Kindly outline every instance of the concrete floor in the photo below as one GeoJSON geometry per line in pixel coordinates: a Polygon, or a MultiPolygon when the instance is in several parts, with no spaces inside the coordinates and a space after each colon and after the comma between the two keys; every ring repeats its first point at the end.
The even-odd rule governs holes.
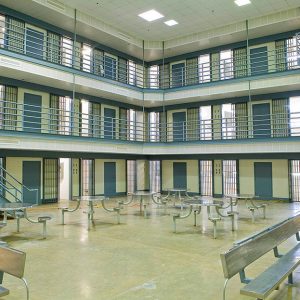
{"type": "MultiPolygon", "coordinates": [[[[147,219],[140,215],[138,203],[131,204],[122,211],[121,224],[117,225],[117,219],[114,213],[108,213],[99,206],[95,213],[95,225],[87,231],[87,217],[84,206],[74,213],[66,214],[65,220],[66,225],[61,225],[61,213],[58,207],[62,205],[45,205],[31,209],[29,215],[34,216],[46,214],[52,216],[52,220],[48,223],[48,237],[43,241],[41,224],[30,224],[25,220],[21,220],[21,232],[17,234],[15,220],[9,220],[9,225],[1,230],[0,237],[12,247],[25,251],[27,255],[25,275],[30,287],[31,300],[81,300],[85,299],[106,300],[114,299],[119,300],[151,299],[156,300],[194,300],[221,300],[224,281],[219,254],[229,249],[235,241],[295,214],[300,210],[300,203],[289,204],[271,201],[267,209],[267,219],[257,218],[256,223],[252,223],[250,214],[242,201],[239,206],[238,230],[232,233],[230,220],[222,220],[218,225],[218,238],[214,240],[212,223],[207,220],[206,211],[201,212],[199,220],[200,226],[194,227],[192,217],[178,221],[177,234],[173,233],[172,216],[163,214],[163,209],[158,209],[153,203],[147,219]]],[[[278,300],[289,299],[300,299],[300,268],[295,273],[296,284],[292,287],[282,283],[279,291],[274,291],[268,299],[278,300]]],[[[8,275],[4,275],[3,285],[10,290],[10,295],[1,299],[14,300],[26,299],[25,290],[21,281],[8,275]]],[[[276,259],[269,253],[246,269],[246,274],[252,278],[276,259]]],[[[237,275],[229,283],[227,290],[227,300],[245,299],[254,299],[239,295],[241,284],[237,275]]],[[[293,237],[278,248],[283,252],[297,243],[293,237]]]]}

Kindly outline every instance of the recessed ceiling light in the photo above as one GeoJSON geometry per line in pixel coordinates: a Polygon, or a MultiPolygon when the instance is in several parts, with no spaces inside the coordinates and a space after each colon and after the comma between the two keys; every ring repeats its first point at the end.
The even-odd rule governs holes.
{"type": "Polygon", "coordinates": [[[138,15],[140,17],[148,21],[149,22],[165,17],[163,15],[156,11],[157,10],[152,9],[152,10],[147,11],[138,15]]]}
{"type": "Polygon", "coordinates": [[[242,6],[246,5],[251,4],[251,1],[249,0],[235,0],[234,2],[237,4],[235,5],[242,6]]]}
{"type": "Polygon", "coordinates": [[[169,26],[173,26],[178,24],[178,22],[174,20],[169,20],[165,22],[164,23],[169,26]]]}

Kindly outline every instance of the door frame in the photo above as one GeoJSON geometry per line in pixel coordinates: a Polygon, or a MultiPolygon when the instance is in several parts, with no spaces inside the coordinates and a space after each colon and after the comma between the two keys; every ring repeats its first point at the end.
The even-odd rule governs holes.
{"type": "Polygon", "coordinates": [[[273,120],[272,113],[273,115],[272,106],[272,100],[266,100],[262,101],[257,101],[249,102],[248,109],[249,120],[251,120],[248,125],[249,138],[253,138],[254,137],[253,122],[253,105],[260,104],[269,104],[270,112],[270,137],[273,137],[273,120]]]}

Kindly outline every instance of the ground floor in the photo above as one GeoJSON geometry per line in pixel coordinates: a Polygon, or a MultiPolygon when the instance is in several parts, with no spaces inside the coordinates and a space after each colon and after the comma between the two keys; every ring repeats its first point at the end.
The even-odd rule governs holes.
{"type": "Polygon", "coordinates": [[[22,182],[29,190],[19,185],[25,202],[32,202],[41,204],[54,203],[61,199],[70,199],[75,196],[84,195],[90,195],[123,196],[136,190],[152,190],[158,192],[164,192],[170,188],[180,188],[185,189],[191,194],[206,195],[218,197],[228,194],[238,193],[243,194],[254,194],[262,199],[275,200],[300,201],[300,160],[286,159],[255,159],[251,158],[233,159],[160,159],[154,160],[139,159],[77,158],[10,157],[6,156],[0,160],[2,167],[0,174],[3,182],[7,182],[3,194],[8,200],[14,201],[14,195],[17,191],[12,189],[22,182]]]}
{"type": "MultiPolygon", "coordinates": [[[[43,205],[30,209],[31,216],[45,214],[52,216],[52,220],[48,222],[48,232],[47,239],[42,239],[40,226],[21,220],[21,233],[16,233],[16,220],[9,220],[7,226],[0,231],[0,238],[12,247],[25,251],[27,255],[25,277],[28,281],[32,300],[98,299],[113,300],[156,299],[167,300],[171,299],[204,300],[221,299],[224,281],[219,254],[231,248],[234,242],[276,223],[299,212],[300,204],[271,200],[267,209],[267,219],[258,216],[253,224],[250,215],[243,202],[239,203],[239,217],[236,223],[237,231],[231,232],[231,220],[227,219],[218,222],[218,237],[214,240],[212,223],[208,221],[205,209],[199,216],[199,226],[194,227],[192,217],[179,221],[177,228],[177,233],[173,233],[172,217],[153,204],[146,219],[139,213],[139,204],[135,202],[129,206],[125,206],[121,213],[121,224],[117,224],[115,215],[105,211],[99,206],[95,211],[95,224],[87,231],[87,216],[84,212],[87,208],[83,205],[77,212],[66,214],[65,219],[66,225],[61,225],[61,213],[58,207],[66,205],[65,201],[53,204],[43,205]]],[[[275,300],[294,300],[300,298],[300,273],[297,269],[294,274],[295,283],[293,287],[282,283],[278,292],[274,291],[269,298],[275,300]]],[[[10,295],[4,298],[10,300],[25,299],[25,290],[21,281],[8,275],[4,275],[3,285],[10,290],[10,295]]],[[[246,269],[247,276],[254,277],[276,259],[272,251],[246,269]]],[[[229,282],[226,300],[251,299],[240,295],[239,291],[242,286],[237,275],[229,282]]],[[[281,254],[296,244],[296,239],[292,238],[278,247],[281,254]]]]}

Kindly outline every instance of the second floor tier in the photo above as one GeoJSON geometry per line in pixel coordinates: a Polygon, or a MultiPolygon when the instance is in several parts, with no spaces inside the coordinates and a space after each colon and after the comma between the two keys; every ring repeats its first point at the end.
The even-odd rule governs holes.
{"type": "MultiPolygon", "coordinates": [[[[15,81],[15,85],[4,83],[0,84],[0,145],[2,150],[46,151],[119,154],[148,156],[146,155],[182,155],[236,153],[299,153],[300,147],[300,91],[285,92],[257,95],[251,98],[247,97],[224,98],[220,100],[194,102],[182,105],[174,105],[152,108],[141,107],[81,94],[76,94],[74,99],[67,91],[15,81]]],[[[2,78],[2,82],[10,80],[2,78]]]]}

